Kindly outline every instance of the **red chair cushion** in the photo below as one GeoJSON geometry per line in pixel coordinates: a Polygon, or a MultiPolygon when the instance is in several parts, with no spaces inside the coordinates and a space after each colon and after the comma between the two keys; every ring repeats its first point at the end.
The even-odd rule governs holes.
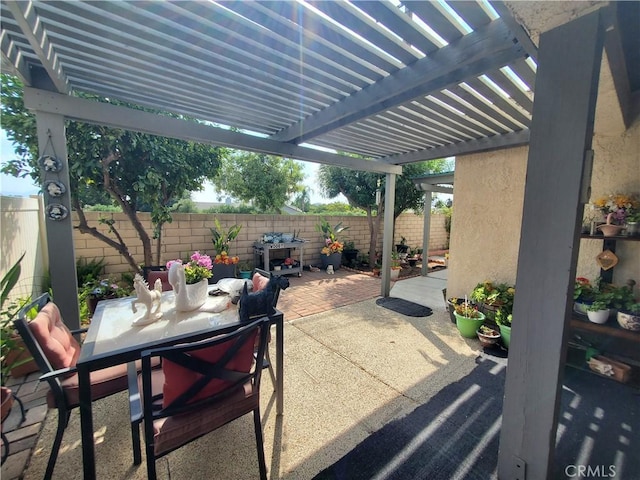
{"type": "MultiPolygon", "coordinates": [[[[200,379],[201,375],[164,358],[163,357],[162,368],[164,374],[163,397],[163,407],[167,407],[195,382],[200,379]]],[[[224,367],[229,370],[248,373],[251,368],[253,361],[254,344],[257,331],[254,331],[239,349],[231,360],[224,367]]],[[[191,356],[213,363],[218,361],[232,344],[232,341],[190,352],[191,356]]],[[[219,379],[213,379],[186,403],[191,403],[212,396],[230,386],[229,382],[219,379]]]]}
{"type": "Polygon", "coordinates": [[[252,280],[253,286],[253,292],[257,292],[264,289],[268,283],[270,279],[258,273],[254,273],[252,280]]]}
{"type": "Polygon", "coordinates": [[[155,284],[156,279],[160,279],[162,283],[162,291],[169,291],[173,289],[171,285],[168,280],[168,271],[152,271],[148,273],[147,279],[148,283],[150,289],[153,289],[155,284]]]}
{"type": "Polygon", "coordinates": [[[48,360],[54,369],[60,369],[70,367],[74,367],[80,354],[80,346],[69,330],[67,326],[63,323],[59,309],[52,301],[43,307],[34,319],[29,324],[30,329],[48,360]]]}

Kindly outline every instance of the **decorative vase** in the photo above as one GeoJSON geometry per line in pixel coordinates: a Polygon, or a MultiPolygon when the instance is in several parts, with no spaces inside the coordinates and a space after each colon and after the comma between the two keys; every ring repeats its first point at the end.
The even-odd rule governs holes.
{"type": "Polygon", "coordinates": [[[610,309],[605,309],[601,310],[594,311],[588,310],[587,313],[588,318],[591,322],[599,324],[603,324],[607,322],[610,313],[610,309]]]}
{"type": "Polygon", "coordinates": [[[627,237],[628,236],[635,236],[639,234],[638,222],[627,222],[625,228],[627,237]]]}
{"type": "Polygon", "coordinates": [[[396,280],[399,278],[400,268],[394,269],[395,268],[391,268],[390,273],[390,279],[392,280],[396,280]]]}
{"type": "Polygon", "coordinates": [[[336,252],[328,255],[321,254],[322,269],[326,270],[329,265],[333,265],[334,271],[339,269],[341,263],[342,257],[342,252],[336,252]]]}
{"type": "Polygon", "coordinates": [[[623,328],[628,330],[640,332],[640,315],[626,312],[618,311],[617,314],[617,321],[619,325],[623,328]]]}
{"type": "Polygon", "coordinates": [[[251,277],[251,272],[250,270],[244,271],[245,270],[240,270],[240,278],[243,279],[250,279],[251,277]]]}
{"type": "Polygon", "coordinates": [[[624,226],[611,224],[611,219],[613,214],[608,214],[606,219],[606,223],[598,226],[597,228],[602,232],[604,237],[610,237],[619,235],[621,231],[625,228],[624,226]]]}
{"type": "Polygon", "coordinates": [[[208,284],[207,279],[203,279],[195,284],[187,284],[184,286],[186,295],[180,297],[176,292],[176,310],[181,311],[191,311],[197,309],[206,302],[208,293],[208,284]]]}
{"type": "Polygon", "coordinates": [[[208,293],[208,280],[205,278],[194,284],[186,284],[184,269],[184,265],[177,263],[173,263],[170,268],[168,278],[171,285],[172,285],[175,297],[175,306],[176,310],[185,312],[194,310],[200,307],[206,302],[208,293]]]}
{"type": "Polygon", "coordinates": [[[478,312],[479,316],[480,317],[474,318],[465,317],[459,314],[454,312],[456,320],[456,325],[461,335],[466,338],[476,338],[476,333],[485,320],[485,316],[482,312],[478,312]]]}
{"type": "Polygon", "coordinates": [[[508,349],[510,345],[510,343],[511,327],[506,325],[499,325],[499,328],[503,345],[508,349]]]}

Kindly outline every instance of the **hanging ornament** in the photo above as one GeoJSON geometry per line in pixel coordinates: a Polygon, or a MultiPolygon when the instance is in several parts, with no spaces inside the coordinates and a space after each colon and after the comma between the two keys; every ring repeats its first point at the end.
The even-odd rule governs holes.
{"type": "Polygon", "coordinates": [[[55,221],[60,221],[64,219],[68,216],[68,209],[64,205],[58,204],[51,204],[46,207],[46,213],[48,218],[55,221]]]}
{"type": "Polygon", "coordinates": [[[66,192],[66,188],[64,184],[58,181],[50,180],[51,181],[46,181],[44,185],[45,189],[50,197],[57,197],[61,196],[66,192]]]}
{"type": "Polygon", "coordinates": [[[44,171],[56,173],[62,171],[62,162],[54,156],[50,155],[42,155],[38,160],[41,167],[44,171]]]}

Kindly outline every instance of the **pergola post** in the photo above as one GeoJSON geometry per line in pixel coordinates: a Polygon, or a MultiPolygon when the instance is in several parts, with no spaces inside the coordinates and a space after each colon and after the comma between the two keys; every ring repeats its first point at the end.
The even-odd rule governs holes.
{"type": "Polygon", "coordinates": [[[396,175],[392,173],[386,173],[385,190],[384,224],[383,229],[383,252],[381,274],[381,297],[389,297],[390,293],[390,278],[391,254],[394,245],[393,232],[394,220],[393,216],[395,201],[395,193],[396,175]]]}
{"type": "Polygon", "coordinates": [[[527,168],[511,342],[506,380],[499,455],[498,474],[500,479],[540,480],[552,478],[555,472],[553,463],[559,405],[567,347],[567,326],[570,316],[580,237],[579,232],[591,174],[591,162],[584,162],[591,145],[604,33],[599,10],[542,34],[540,40],[529,154],[527,168]]]}
{"type": "Polygon", "coordinates": [[[431,212],[431,205],[433,196],[431,191],[427,190],[424,194],[424,211],[423,234],[423,238],[422,242],[423,248],[423,257],[421,271],[421,276],[427,276],[428,272],[428,262],[429,242],[430,234],[431,212]]]}
{"type": "Polygon", "coordinates": [[[65,130],[65,117],[61,115],[36,111],[37,131],[40,156],[53,156],[61,163],[61,169],[56,172],[46,170],[40,167],[41,185],[48,181],[57,181],[64,185],[66,192],[60,196],[53,197],[48,194],[45,187],[43,191],[45,211],[45,219],[49,264],[49,271],[55,303],[59,308],[66,325],[71,329],[79,329],[80,321],[75,254],[71,213],[70,182],[65,130]],[[56,220],[47,215],[47,207],[53,204],[62,205],[68,212],[66,218],[56,220]]]}

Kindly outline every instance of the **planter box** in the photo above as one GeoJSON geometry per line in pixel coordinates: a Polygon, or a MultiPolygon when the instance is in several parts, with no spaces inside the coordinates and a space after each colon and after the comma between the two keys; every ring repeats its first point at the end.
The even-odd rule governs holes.
{"type": "Polygon", "coordinates": [[[600,355],[593,357],[587,362],[591,370],[601,375],[606,376],[624,384],[629,381],[631,373],[631,367],[621,362],[616,361],[604,356],[600,355]]]}
{"type": "Polygon", "coordinates": [[[15,367],[11,368],[10,373],[12,378],[18,378],[23,377],[31,373],[38,372],[39,368],[26,347],[21,337],[14,338],[18,348],[12,350],[7,353],[7,357],[5,360],[8,365],[17,364],[15,367]]]}

